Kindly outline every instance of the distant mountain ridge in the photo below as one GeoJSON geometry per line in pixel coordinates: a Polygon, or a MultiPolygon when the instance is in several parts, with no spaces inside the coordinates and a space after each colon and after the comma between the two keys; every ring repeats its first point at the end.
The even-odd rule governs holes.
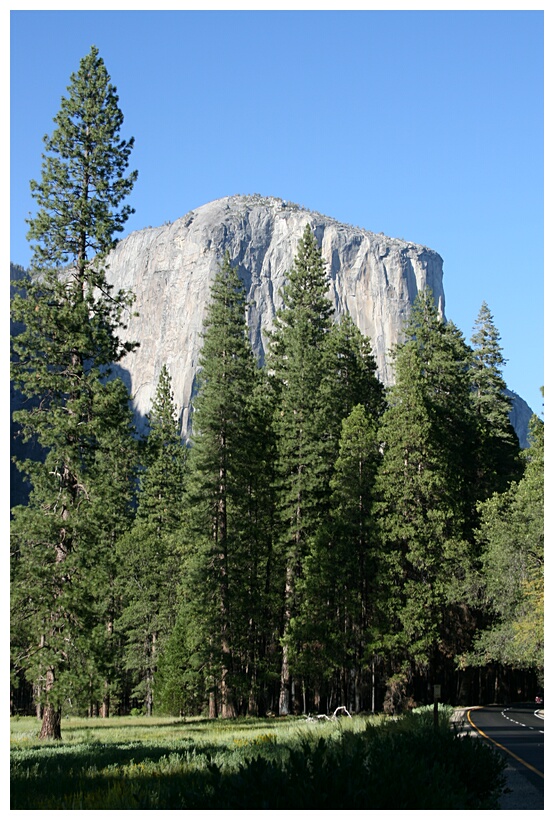
{"type": "MultiPolygon", "coordinates": [[[[259,360],[263,361],[267,342],[266,333],[272,326],[276,312],[282,304],[281,293],[306,224],[310,224],[322,249],[329,276],[329,295],[337,316],[349,313],[360,330],[370,338],[380,377],[385,385],[391,384],[394,377],[390,352],[402,338],[402,330],[418,291],[430,286],[440,312],[444,315],[443,261],[439,254],[427,247],[347,225],[279,198],[236,195],[219,199],[198,208],[172,223],[135,232],[119,242],[108,258],[108,280],[116,287],[134,292],[138,317],[131,317],[124,337],[141,342],[137,351],[124,359],[121,374],[130,388],[139,423],[149,411],[162,365],[168,365],[184,437],[190,435],[191,407],[201,347],[202,326],[214,274],[227,251],[247,289],[248,321],[252,345],[259,360]]],[[[511,419],[521,443],[525,446],[531,409],[516,395],[511,419]]]]}

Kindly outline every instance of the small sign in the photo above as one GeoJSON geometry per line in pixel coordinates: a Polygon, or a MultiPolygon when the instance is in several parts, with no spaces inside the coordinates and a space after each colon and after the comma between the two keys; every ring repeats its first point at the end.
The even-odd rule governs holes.
{"type": "Polygon", "coordinates": [[[437,699],[441,697],[441,685],[439,684],[435,684],[434,687],[434,698],[437,699]]]}

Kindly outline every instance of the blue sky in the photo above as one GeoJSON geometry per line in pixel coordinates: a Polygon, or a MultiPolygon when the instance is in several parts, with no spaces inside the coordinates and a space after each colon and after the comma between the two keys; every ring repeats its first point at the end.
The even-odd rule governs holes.
{"type": "Polygon", "coordinates": [[[446,312],[469,340],[482,301],[490,305],[508,362],[504,374],[507,384],[542,415],[544,307],[543,11],[322,11],[307,11],[74,11],[10,11],[11,218],[10,260],[25,266],[29,260],[25,218],[34,208],[28,180],[41,177],[42,136],[50,132],[69,79],[92,44],[97,45],[118,92],[125,120],[121,135],[136,137],[132,161],[140,176],[129,201],[136,210],[124,232],[159,225],[221,196],[252,193],[282,197],[350,224],[429,246],[443,256],[446,312]]]}

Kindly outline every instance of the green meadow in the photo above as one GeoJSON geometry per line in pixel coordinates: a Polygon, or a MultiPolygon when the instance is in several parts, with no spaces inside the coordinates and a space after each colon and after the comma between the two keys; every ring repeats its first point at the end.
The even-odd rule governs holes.
{"type": "Polygon", "coordinates": [[[495,809],[504,783],[502,758],[480,740],[464,735],[449,723],[450,710],[442,709],[438,727],[434,726],[432,711],[424,710],[397,719],[360,716],[333,721],[309,721],[303,717],[223,720],[129,717],[102,719],[62,719],[62,741],[37,741],[40,722],[33,718],[11,718],[11,809],[495,809]]]}

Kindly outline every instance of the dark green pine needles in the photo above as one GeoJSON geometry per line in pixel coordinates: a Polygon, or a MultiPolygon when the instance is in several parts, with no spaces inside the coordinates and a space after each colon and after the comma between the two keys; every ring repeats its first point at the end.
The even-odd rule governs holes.
{"type": "Polygon", "coordinates": [[[18,464],[33,485],[28,506],[14,510],[12,537],[15,611],[21,623],[14,652],[14,667],[36,685],[36,696],[44,708],[43,737],[59,737],[62,702],[87,690],[99,697],[109,686],[102,635],[108,641],[112,622],[110,583],[114,542],[124,522],[120,515],[129,506],[135,462],[128,397],[122,381],[109,379],[111,363],[119,362],[134,345],[122,342],[118,335],[132,298],[124,292],[114,293],[106,280],[103,261],[132,210],[121,202],[130,193],[137,172],[126,174],[132,141],[122,140],[119,133],[123,120],[118,99],[96,47],[82,60],[61,105],[52,137],[46,137],[41,180],[30,184],[39,211],[28,223],[33,252],[30,275],[24,283],[25,294],[14,297],[11,318],[25,327],[12,341],[12,380],[28,403],[14,416],[25,440],[35,440],[45,451],[45,460],[18,464]]]}

